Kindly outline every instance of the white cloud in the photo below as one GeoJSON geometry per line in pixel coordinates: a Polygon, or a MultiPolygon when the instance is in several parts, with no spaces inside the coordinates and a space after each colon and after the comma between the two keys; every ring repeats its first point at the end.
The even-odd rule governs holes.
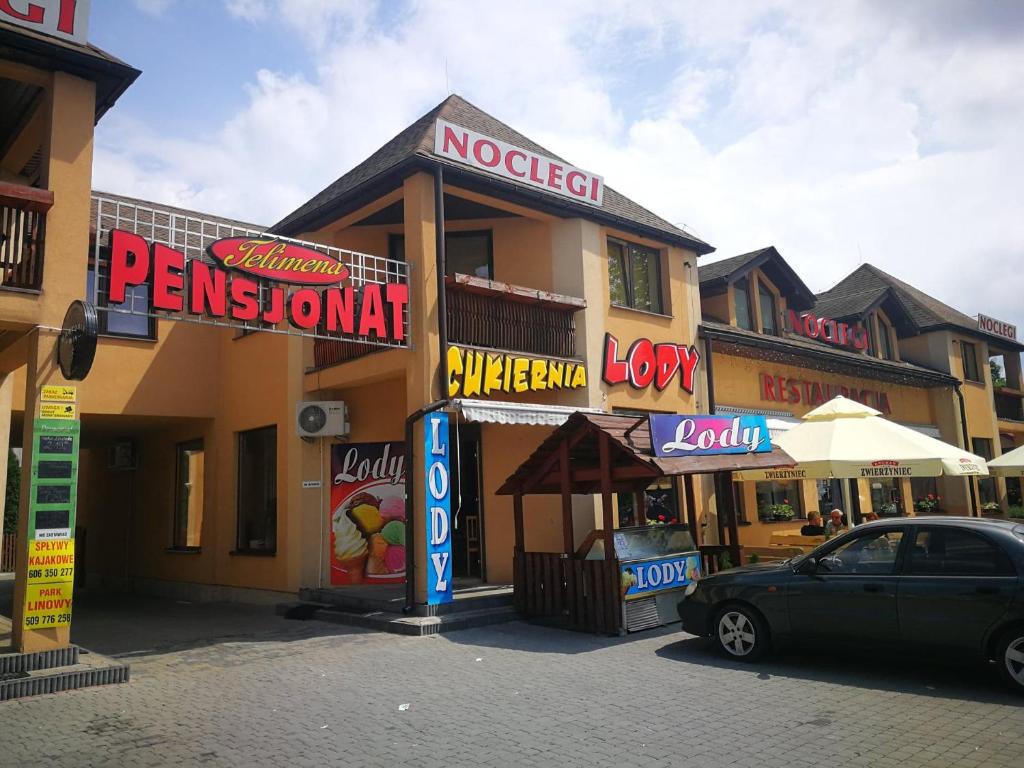
{"type": "Polygon", "coordinates": [[[183,141],[115,110],[100,125],[96,165],[96,185],[270,224],[324,187],[445,96],[447,86],[577,165],[602,173],[610,184],[673,222],[683,223],[728,255],[774,243],[813,289],[824,289],[865,259],[969,313],[980,311],[1024,325],[1019,299],[1024,235],[1018,179],[1024,171],[1024,152],[1015,134],[1024,117],[1024,16],[1005,5],[965,5],[954,0],[893,6],[879,2],[636,3],[540,2],[474,4],[441,0],[403,5],[307,0],[226,0],[231,15],[271,36],[282,22],[309,44],[316,67],[276,62],[247,85],[248,106],[201,141],[183,141]]]}

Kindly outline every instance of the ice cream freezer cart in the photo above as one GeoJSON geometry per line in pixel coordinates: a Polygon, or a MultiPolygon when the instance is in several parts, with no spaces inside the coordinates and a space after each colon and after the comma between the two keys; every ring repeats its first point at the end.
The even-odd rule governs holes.
{"type": "MultiPolygon", "coordinates": [[[[657,524],[617,529],[614,534],[612,559],[617,562],[622,616],[621,625],[628,633],[660,626],[680,620],[676,608],[686,587],[701,577],[701,557],[687,524],[657,524]]],[[[604,540],[596,530],[584,543],[577,554],[589,560],[605,559],[604,540]]]]}

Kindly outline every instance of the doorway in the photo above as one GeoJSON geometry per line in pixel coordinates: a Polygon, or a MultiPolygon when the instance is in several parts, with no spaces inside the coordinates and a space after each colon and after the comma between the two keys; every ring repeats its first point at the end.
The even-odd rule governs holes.
{"type": "Polygon", "coordinates": [[[455,423],[455,447],[452,505],[452,572],[455,579],[484,581],[485,577],[485,561],[483,548],[484,534],[483,523],[482,490],[481,430],[479,424],[455,423]]]}

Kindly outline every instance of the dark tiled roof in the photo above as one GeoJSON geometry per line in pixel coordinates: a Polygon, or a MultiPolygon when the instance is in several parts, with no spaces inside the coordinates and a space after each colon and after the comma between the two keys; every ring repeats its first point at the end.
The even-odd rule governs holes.
{"type": "MultiPolygon", "coordinates": [[[[458,125],[563,162],[564,160],[473,105],[454,93],[402,131],[365,160],[276,224],[274,230],[286,234],[293,234],[330,215],[365,184],[414,158],[425,158],[448,165],[448,161],[433,155],[436,119],[442,118],[458,125]]],[[[692,244],[701,254],[713,250],[707,243],[663,219],[609,187],[605,187],[603,204],[599,209],[502,178],[501,183],[511,185],[574,209],[583,217],[604,215],[616,218],[692,244]]],[[[467,166],[458,165],[460,171],[472,173],[483,180],[495,180],[493,176],[467,166]]]]}
{"type": "Polygon", "coordinates": [[[766,359],[806,366],[808,361],[813,362],[814,367],[824,372],[832,372],[898,383],[929,386],[949,386],[957,380],[945,373],[904,361],[883,360],[809,339],[772,336],[745,330],[705,318],[702,322],[703,333],[716,339],[715,351],[746,347],[759,350],[755,355],[759,359],[766,359]],[[764,350],[772,351],[773,356],[765,356],[764,350]]]}
{"type": "MultiPolygon", "coordinates": [[[[870,264],[863,264],[831,289],[819,295],[817,307],[828,307],[836,312],[831,316],[840,317],[856,314],[856,307],[863,305],[872,297],[872,302],[888,289],[892,290],[916,327],[922,331],[941,327],[952,326],[978,336],[996,341],[1001,345],[1014,344],[1004,339],[987,334],[980,330],[976,319],[961,312],[901,280],[870,264]],[[845,313],[835,310],[852,310],[845,313]]],[[[821,308],[820,314],[829,314],[821,308]]]]}
{"type": "Polygon", "coordinates": [[[726,278],[772,248],[768,246],[754,251],[713,262],[700,264],[698,268],[699,282],[703,285],[712,281],[726,278]]]}

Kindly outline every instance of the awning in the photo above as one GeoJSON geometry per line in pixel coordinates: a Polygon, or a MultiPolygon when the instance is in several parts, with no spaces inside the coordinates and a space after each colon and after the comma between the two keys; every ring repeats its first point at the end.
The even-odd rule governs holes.
{"type": "Polygon", "coordinates": [[[459,412],[468,421],[486,423],[558,426],[564,424],[572,414],[578,412],[594,414],[604,413],[600,409],[512,402],[466,399],[454,399],[451,403],[452,410],[459,412]]]}
{"type": "MultiPolygon", "coordinates": [[[[734,406],[723,405],[716,407],[716,415],[762,415],[766,417],[771,439],[774,439],[801,423],[801,419],[787,412],[765,409],[747,408],[734,406]]],[[[933,425],[902,422],[896,422],[919,433],[937,439],[941,439],[941,434],[939,428],[933,425]]]]}

